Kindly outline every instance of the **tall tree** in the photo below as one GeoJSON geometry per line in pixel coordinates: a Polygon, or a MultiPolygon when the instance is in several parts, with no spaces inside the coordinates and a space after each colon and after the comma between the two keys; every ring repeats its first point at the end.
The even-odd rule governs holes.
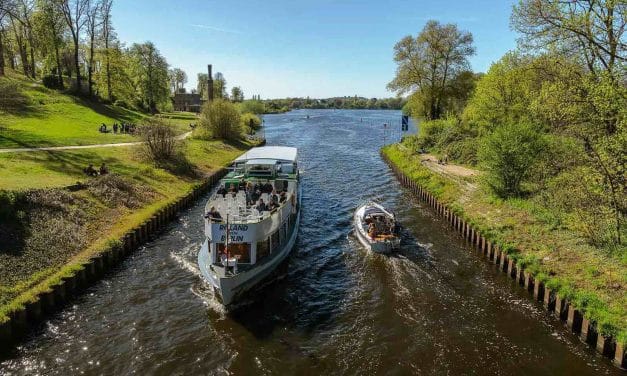
{"type": "Polygon", "coordinates": [[[523,46],[544,50],[551,49],[576,58],[583,57],[585,65],[595,75],[600,69],[614,75],[617,62],[623,65],[627,60],[627,42],[624,35],[627,30],[627,2],[614,0],[521,0],[514,8],[512,19],[512,26],[524,36],[520,41],[523,46]]]}
{"type": "Polygon", "coordinates": [[[0,0],[0,76],[5,76],[5,71],[4,42],[4,32],[5,28],[4,24],[7,14],[5,7],[9,0],[0,0]]]}
{"type": "Polygon", "coordinates": [[[98,32],[98,28],[101,24],[101,21],[99,17],[102,4],[99,0],[88,0],[88,3],[86,13],[86,22],[87,34],[89,41],[88,73],[88,93],[91,98],[93,95],[93,88],[94,84],[93,80],[94,64],[95,45],[98,32]]]}
{"type": "Polygon", "coordinates": [[[81,32],[87,21],[87,14],[89,7],[90,0],[58,0],[55,4],[63,15],[71,33],[74,47],[74,63],[76,71],[76,92],[81,93],[80,53],[80,38],[81,32]]]}
{"type": "Polygon", "coordinates": [[[205,98],[206,99],[208,95],[207,88],[208,90],[208,74],[206,73],[198,73],[197,78],[197,91],[201,96],[201,98],[205,98]]]}
{"type": "Polygon", "coordinates": [[[168,65],[164,57],[161,55],[152,42],[146,42],[142,44],[133,44],[129,50],[132,61],[133,78],[143,102],[153,114],[157,112],[157,105],[166,102],[169,96],[168,79],[168,65]]]}
{"type": "Polygon", "coordinates": [[[388,88],[399,93],[404,93],[414,91],[418,92],[423,103],[423,115],[428,119],[439,119],[443,114],[444,104],[448,86],[459,73],[469,69],[468,58],[475,53],[472,34],[459,30],[455,24],[449,24],[443,25],[436,21],[430,20],[416,37],[406,36],[394,46],[394,60],[398,64],[395,79],[388,84],[388,88]]]}
{"type": "Polygon", "coordinates": [[[213,79],[214,85],[214,96],[217,100],[218,98],[222,99],[227,99],[228,97],[226,86],[226,80],[224,76],[221,72],[216,72],[213,79]]]}
{"type": "Polygon", "coordinates": [[[102,37],[104,44],[105,66],[105,70],[107,93],[107,97],[109,101],[113,101],[111,65],[111,56],[110,45],[115,36],[111,19],[111,11],[113,0],[103,0],[101,8],[102,28],[102,37]]]}
{"type": "Polygon", "coordinates": [[[56,72],[58,83],[60,88],[63,88],[62,63],[60,50],[64,43],[63,35],[65,31],[65,24],[62,13],[58,12],[52,1],[41,1],[40,4],[41,10],[39,14],[39,18],[36,24],[38,29],[37,33],[42,41],[42,53],[47,54],[52,48],[54,55],[54,60],[56,67],[56,72]]]}
{"type": "Polygon", "coordinates": [[[233,102],[242,102],[244,99],[244,94],[242,90],[239,86],[236,86],[231,89],[231,98],[233,102]]]}

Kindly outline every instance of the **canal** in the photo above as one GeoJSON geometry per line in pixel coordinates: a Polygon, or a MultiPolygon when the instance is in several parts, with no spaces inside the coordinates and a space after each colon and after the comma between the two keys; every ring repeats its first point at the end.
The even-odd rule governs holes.
{"type": "Polygon", "coordinates": [[[182,214],[163,234],[135,253],[117,269],[45,324],[42,330],[0,363],[0,374],[226,374],[397,374],[470,374],[487,375],[618,374],[610,364],[578,341],[558,320],[552,318],[519,287],[474,252],[436,216],[402,189],[378,154],[384,138],[382,123],[399,122],[399,111],[303,110],[265,117],[267,145],[298,146],[303,174],[303,203],[302,220],[297,245],[277,281],[255,294],[232,315],[227,315],[201,280],[195,258],[203,237],[202,214],[204,199],[182,214]],[[351,235],[351,215],[359,203],[375,198],[395,210],[404,227],[402,251],[392,256],[368,255],[351,235]]]}

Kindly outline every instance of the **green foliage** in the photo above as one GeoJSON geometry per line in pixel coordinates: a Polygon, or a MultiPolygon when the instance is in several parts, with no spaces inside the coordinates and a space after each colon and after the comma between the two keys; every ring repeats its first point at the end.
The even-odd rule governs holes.
{"type": "Polygon", "coordinates": [[[152,118],[144,123],[139,129],[139,133],[144,143],[144,149],[148,157],[157,164],[166,162],[173,159],[177,153],[177,145],[176,134],[172,126],[157,118],[152,118]]]}
{"type": "Polygon", "coordinates": [[[242,102],[238,105],[239,107],[240,113],[244,114],[245,113],[250,113],[258,115],[263,114],[266,112],[265,106],[263,101],[258,100],[247,100],[242,102]]]}
{"type": "Polygon", "coordinates": [[[279,113],[286,112],[293,109],[397,109],[401,109],[405,103],[404,99],[399,97],[378,99],[376,98],[366,98],[354,96],[355,97],[339,97],[319,99],[301,98],[292,98],[265,100],[263,102],[265,106],[264,113],[279,113]]]}
{"type": "Polygon", "coordinates": [[[1,78],[0,79],[0,112],[6,112],[10,113],[15,112],[19,112],[25,110],[29,103],[29,99],[23,94],[16,82],[1,78]]]}
{"type": "Polygon", "coordinates": [[[515,125],[504,125],[495,129],[493,133],[484,138],[479,149],[478,158],[480,164],[486,172],[485,181],[490,189],[500,197],[517,197],[523,194],[523,185],[532,174],[533,168],[539,160],[539,154],[545,150],[546,143],[542,134],[533,126],[526,124],[517,124],[515,125]]]}
{"type": "Polygon", "coordinates": [[[401,94],[414,91],[414,104],[412,108],[412,115],[422,117],[429,120],[438,119],[453,107],[459,108],[462,106],[447,106],[447,102],[453,102],[453,96],[464,99],[473,85],[467,85],[463,83],[468,79],[473,80],[473,74],[467,70],[469,66],[468,57],[474,55],[473,38],[469,32],[461,31],[453,24],[447,24],[443,25],[436,21],[430,20],[416,37],[406,36],[394,46],[394,60],[398,65],[395,78],[388,84],[388,88],[401,94]]]}
{"type": "Polygon", "coordinates": [[[232,140],[240,139],[242,137],[241,116],[235,105],[227,101],[220,99],[213,100],[215,101],[208,102],[204,105],[202,110],[199,124],[203,130],[211,134],[212,138],[232,140]]]}
{"type": "Polygon", "coordinates": [[[253,133],[260,128],[261,128],[261,119],[256,115],[252,113],[244,113],[241,117],[241,121],[242,129],[246,129],[248,133],[252,134],[253,133]]]}
{"type": "Polygon", "coordinates": [[[169,84],[168,65],[165,59],[151,42],[147,42],[142,44],[133,44],[128,51],[131,76],[134,82],[140,105],[153,113],[156,113],[158,105],[162,105],[168,102],[169,98],[169,84]]]}

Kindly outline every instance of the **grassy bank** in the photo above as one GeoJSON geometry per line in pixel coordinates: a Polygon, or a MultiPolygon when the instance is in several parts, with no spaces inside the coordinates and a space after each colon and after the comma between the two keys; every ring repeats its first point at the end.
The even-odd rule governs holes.
{"type": "Polygon", "coordinates": [[[221,141],[207,141],[191,139],[184,142],[180,158],[174,163],[157,167],[144,156],[141,146],[47,152],[14,153],[0,154],[0,260],[0,322],[7,320],[9,313],[18,309],[64,277],[73,273],[88,259],[111,246],[129,230],[145,221],[160,209],[188,193],[204,176],[222,167],[252,145],[248,143],[227,144],[221,141]],[[112,174],[96,178],[88,178],[81,171],[88,162],[96,165],[105,161],[112,174]],[[81,182],[83,188],[73,191],[62,187],[81,182]]]}
{"type": "MultiPolygon", "coordinates": [[[[141,123],[148,115],[120,107],[82,99],[47,88],[23,76],[9,72],[7,77],[0,78],[0,90],[4,91],[0,96],[0,148],[11,148],[80,145],[137,141],[137,136],[128,134],[99,133],[99,127],[104,122],[110,130],[113,123],[141,123]]],[[[178,133],[189,130],[188,123],[193,122],[196,116],[185,114],[164,114],[177,129],[178,133]]]]}
{"type": "Polygon", "coordinates": [[[624,252],[612,252],[590,245],[583,235],[566,227],[555,221],[550,212],[534,201],[522,199],[501,200],[494,197],[481,188],[480,175],[459,177],[447,176],[425,166],[420,157],[402,144],[395,144],[382,149],[388,158],[407,175],[429,191],[492,241],[500,245],[518,264],[534,274],[537,279],[566,298],[588,318],[596,322],[601,333],[612,336],[622,343],[627,342],[627,295],[624,290],[627,285],[627,259],[624,252]]]}

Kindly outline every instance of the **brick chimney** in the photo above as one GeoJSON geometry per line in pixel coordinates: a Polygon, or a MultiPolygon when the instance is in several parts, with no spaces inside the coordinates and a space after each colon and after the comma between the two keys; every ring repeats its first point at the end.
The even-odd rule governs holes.
{"type": "Polygon", "coordinates": [[[212,101],[214,98],[213,85],[212,70],[212,66],[210,63],[208,66],[208,79],[207,84],[208,82],[208,86],[207,91],[208,89],[207,97],[208,101],[212,101]]]}

